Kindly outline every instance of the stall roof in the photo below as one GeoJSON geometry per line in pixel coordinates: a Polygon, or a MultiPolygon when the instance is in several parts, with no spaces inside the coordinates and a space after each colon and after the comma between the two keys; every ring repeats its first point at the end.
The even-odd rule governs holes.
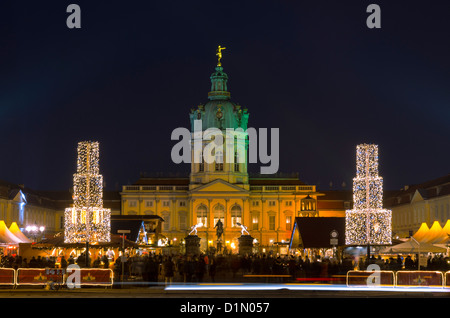
{"type": "Polygon", "coordinates": [[[423,223],[422,223],[420,227],[416,233],[413,236],[416,240],[421,241],[423,240],[429,230],[429,228],[425,222],[423,223]]]}
{"type": "Polygon", "coordinates": [[[425,222],[421,224],[419,229],[413,236],[416,240],[422,243],[439,244],[444,244],[450,241],[450,220],[447,221],[443,228],[438,221],[434,221],[430,229],[425,222]]]}
{"type": "Polygon", "coordinates": [[[114,234],[118,234],[118,230],[129,230],[130,232],[129,234],[125,234],[127,239],[128,239],[136,243],[139,237],[140,230],[144,227],[144,221],[140,220],[113,220],[112,218],[111,223],[111,233],[114,234]]]}
{"type": "Polygon", "coordinates": [[[16,244],[23,243],[23,241],[19,238],[14,235],[8,228],[3,220],[1,220],[0,223],[0,243],[7,244],[16,244]]]}
{"type": "Polygon", "coordinates": [[[297,217],[295,219],[294,228],[291,236],[290,247],[291,249],[296,248],[327,248],[332,247],[330,240],[331,231],[337,231],[338,235],[338,242],[337,246],[341,246],[345,245],[345,218],[341,217],[297,217]]]}
{"type": "MultiPolygon", "coordinates": [[[[37,243],[33,243],[32,246],[35,248],[49,248],[49,249],[57,247],[66,248],[82,248],[86,246],[85,243],[64,243],[64,235],[61,231],[53,236],[43,240],[37,243]]],[[[120,235],[115,234],[111,234],[111,238],[110,242],[100,243],[91,243],[89,248],[96,248],[117,247],[121,247],[124,243],[126,247],[138,247],[137,244],[127,239],[123,240],[120,235]]]]}
{"type": "Polygon", "coordinates": [[[31,241],[19,228],[16,222],[14,222],[10,225],[9,230],[10,232],[19,239],[21,240],[21,243],[31,243],[31,241]]]}
{"type": "Polygon", "coordinates": [[[426,243],[422,243],[418,244],[411,239],[407,241],[393,246],[387,247],[381,250],[380,253],[385,253],[387,254],[392,253],[396,254],[397,253],[420,253],[434,253],[445,253],[447,248],[436,246],[432,244],[426,243]]]}

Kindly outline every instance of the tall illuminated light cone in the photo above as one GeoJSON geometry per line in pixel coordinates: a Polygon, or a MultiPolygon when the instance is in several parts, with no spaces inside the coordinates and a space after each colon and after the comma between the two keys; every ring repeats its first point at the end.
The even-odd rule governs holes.
{"type": "Polygon", "coordinates": [[[110,242],[110,219],[111,213],[110,209],[103,208],[103,177],[99,172],[99,142],[85,141],[78,143],[77,173],[73,176],[73,207],[65,209],[64,243],[81,243],[110,242]]]}
{"type": "Polygon", "coordinates": [[[378,175],[378,146],[373,144],[362,144],[357,146],[356,155],[356,176],[353,180],[353,197],[354,205],[352,210],[346,210],[345,229],[345,239],[346,245],[384,245],[392,243],[392,229],[391,225],[392,219],[392,214],[391,210],[383,209],[383,178],[378,175]]]}

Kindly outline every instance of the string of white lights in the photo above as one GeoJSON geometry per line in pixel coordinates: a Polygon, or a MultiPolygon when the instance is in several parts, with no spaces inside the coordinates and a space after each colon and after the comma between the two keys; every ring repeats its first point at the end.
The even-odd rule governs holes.
{"type": "Polygon", "coordinates": [[[73,201],[74,203],[72,208],[66,208],[65,214],[64,243],[70,243],[99,242],[110,242],[110,209],[103,208],[103,177],[99,173],[99,142],[84,141],[78,143],[77,173],[74,174],[73,201]]]}
{"type": "Polygon", "coordinates": [[[383,178],[378,175],[378,146],[371,144],[362,144],[357,146],[356,157],[356,176],[353,180],[353,199],[354,203],[353,210],[346,210],[345,231],[345,237],[346,245],[378,245],[391,244],[392,229],[391,228],[392,212],[383,208],[383,178]]]}

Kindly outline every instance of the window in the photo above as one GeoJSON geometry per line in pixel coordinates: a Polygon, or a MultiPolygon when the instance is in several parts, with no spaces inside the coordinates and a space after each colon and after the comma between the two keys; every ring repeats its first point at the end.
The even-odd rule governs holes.
{"type": "Polygon", "coordinates": [[[204,164],[203,157],[201,154],[200,158],[199,167],[199,172],[203,172],[204,170],[204,164]]]}
{"type": "Polygon", "coordinates": [[[200,205],[197,209],[197,224],[202,223],[205,227],[207,223],[207,209],[205,205],[200,205]]]}
{"type": "Polygon", "coordinates": [[[269,230],[270,230],[274,231],[275,229],[275,215],[269,215],[269,230]]]}
{"type": "Polygon", "coordinates": [[[269,201],[268,204],[270,206],[275,206],[276,205],[276,201],[269,201]]]}
{"type": "Polygon", "coordinates": [[[131,207],[137,207],[137,200],[129,200],[128,202],[128,206],[131,207]]]}
{"type": "Polygon", "coordinates": [[[145,206],[148,207],[153,207],[153,201],[152,201],[149,200],[145,201],[145,206]]]}
{"type": "Polygon", "coordinates": [[[163,221],[164,219],[163,226],[163,231],[169,231],[170,227],[170,213],[168,212],[163,212],[162,215],[163,221]]]}
{"type": "Polygon", "coordinates": [[[255,207],[259,206],[259,201],[253,201],[252,204],[253,207],[255,207]]]}
{"type": "Polygon", "coordinates": [[[286,201],[286,206],[292,206],[292,201],[286,201]]]}
{"type": "Polygon", "coordinates": [[[223,171],[223,155],[222,151],[217,151],[215,155],[215,170],[218,171],[223,171]]]}
{"type": "Polygon", "coordinates": [[[237,205],[234,205],[231,209],[231,226],[234,227],[238,226],[237,223],[241,223],[242,214],[241,207],[237,205]]]}
{"type": "Polygon", "coordinates": [[[286,230],[291,231],[292,229],[292,216],[286,216],[286,230]]]}
{"type": "Polygon", "coordinates": [[[252,218],[252,230],[258,230],[259,228],[259,216],[257,215],[253,215],[252,218]]]}
{"type": "Polygon", "coordinates": [[[219,204],[215,206],[214,211],[214,225],[216,225],[219,220],[220,219],[222,223],[224,223],[225,209],[223,205],[219,204]]]}
{"type": "Polygon", "coordinates": [[[301,210],[304,211],[315,211],[316,209],[316,202],[314,198],[312,198],[308,195],[307,197],[301,200],[301,210]]]}
{"type": "Polygon", "coordinates": [[[163,206],[165,207],[169,207],[170,205],[170,201],[163,201],[163,206]]]}
{"type": "Polygon", "coordinates": [[[179,214],[179,224],[180,230],[186,230],[187,228],[187,217],[185,212],[183,212],[179,214]]]}
{"type": "Polygon", "coordinates": [[[235,172],[239,172],[239,159],[238,152],[235,152],[234,159],[234,170],[235,172]]]}
{"type": "Polygon", "coordinates": [[[179,204],[180,207],[185,207],[186,205],[186,201],[180,201],[179,204]]]}

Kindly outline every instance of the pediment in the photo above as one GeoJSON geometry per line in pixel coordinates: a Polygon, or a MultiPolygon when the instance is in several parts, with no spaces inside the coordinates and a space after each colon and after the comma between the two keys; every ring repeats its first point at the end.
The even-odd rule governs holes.
{"type": "Polygon", "coordinates": [[[25,196],[21,190],[15,189],[10,194],[10,199],[15,202],[21,203],[25,203],[26,204],[27,202],[25,198],[25,196]]]}
{"type": "Polygon", "coordinates": [[[413,196],[412,195],[411,203],[420,201],[424,201],[426,198],[422,195],[421,191],[417,190],[416,190],[413,196]]]}
{"type": "Polygon", "coordinates": [[[223,192],[227,193],[246,194],[248,193],[248,191],[238,186],[232,184],[220,179],[217,179],[192,190],[191,191],[192,195],[194,193],[218,193],[223,192]]]}

